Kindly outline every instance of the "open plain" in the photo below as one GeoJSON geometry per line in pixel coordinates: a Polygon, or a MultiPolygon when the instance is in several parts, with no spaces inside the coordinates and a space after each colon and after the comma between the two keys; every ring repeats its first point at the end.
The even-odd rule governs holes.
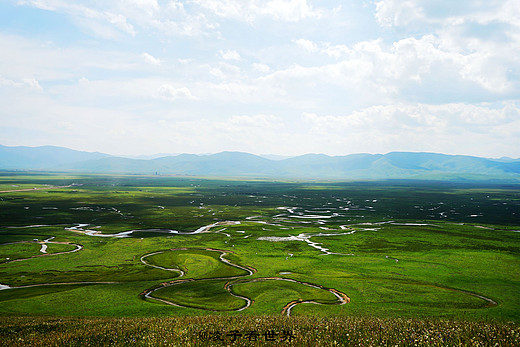
{"type": "Polygon", "coordinates": [[[140,344],[156,344],[160,339],[181,344],[258,343],[262,342],[310,344],[320,337],[324,344],[360,344],[371,337],[373,345],[402,341],[406,329],[414,330],[412,343],[471,344],[472,338],[485,344],[513,345],[519,339],[520,301],[520,185],[402,181],[340,182],[307,182],[252,180],[232,180],[185,177],[3,173],[0,179],[0,335],[9,344],[59,344],[55,338],[68,339],[71,343],[126,344],[129,337],[140,344]],[[81,326],[112,326],[120,331],[110,339],[110,334],[84,336],[81,326]],[[429,341],[423,335],[432,329],[439,332],[429,341]],[[177,327],[162,331],[160,326],[169,322],[177,327]]]}

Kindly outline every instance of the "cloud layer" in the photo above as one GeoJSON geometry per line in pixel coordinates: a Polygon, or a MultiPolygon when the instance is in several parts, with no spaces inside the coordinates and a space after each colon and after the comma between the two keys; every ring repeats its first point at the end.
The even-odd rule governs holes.
{"type": "Polygon", "coordinates": [[[118,154],[150,154],[156,152],[184,152],[205,153],[229,150],[292,155],[314,152],[340,155],[358,152],[383,153],[391,151],[426,151],[498,157],[505,156],[520,157],[520,61],[520,10],[514,0],[464,1],[380,0],[346,4],[337,1],[285,0],[166,1],[148,0],[89,1],[61,0],[12,0],[1,6],[6,14],[19,20],[0,24],[0,100],[4,106],[0,112],[2,145],[38,145],[51,144],[118,154]],[[49,23],[43,32],[39,26],[42,22],[49,23]]]}

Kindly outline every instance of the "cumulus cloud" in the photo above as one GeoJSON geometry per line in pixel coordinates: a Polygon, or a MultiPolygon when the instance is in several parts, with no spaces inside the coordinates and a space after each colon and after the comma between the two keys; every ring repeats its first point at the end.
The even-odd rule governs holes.
{"type": "Polygon", "coordinates": [[[124,15],[120,14],[116,14],[108,12],[103,13],[94,15],[93,18],[105,19],[119,29],[134,36],[136,33],[132,24],[128,23],[127,19],[124,15]]]}
{"type": "Polygon", "coordinates": [[[302,120],[308,125],[310,134],[319,138],[327,138],[330,146],[337,144],[340,152],[350,146],[357,151],[380,152],[382,147],[389,151],[408,150],[423,151],[434,151],[446,153],[495,156],[501,151],[514,154],[514,147],[520,144],[520,108],[514,103],[508,102],[500,105],[470,105],[461,103],[440,105],[418,104],[401,104],[372,106],[343,116],[306,113],[302,115],[302,120]]]}
{"type": "Polygon", "coordinates": [[[22,82],[31,89],[38,91],[43,91],[43,89],[37,80],[33,78],[29,78],[27,79],[23,79],[22,82]]]}
{"type": "Polygon", "coordinates": [[[397,28],[402,35],[417,35],[417,32],[429,32],[418,39],[409,38],[398,41],[394,45],[397,50],[410,49],[421,49],[428,54],[418,58],[417,63],[426,63],[432,72],[439,73],[452,83],[462,80],[474,83],[491,93],[500,93],[512,96],[519,91],[520,79],[515,71],[520,70],[520,64],[512,59],[520,54],[520,8],[517,2],[509,0],[482,2],[470,1],[451,2],[446,0],[437,1],[417,0],[398,1],[394,0],[382,0],[377,2],[375,16],[381,25],[397,28]],[[430,49],[424,45],[429,43],[430,49]]]}
{"type": "Polygon", "coordinates": [[[169,84],[164,84],[160,86],[156,94],[158,98],[169,100],[185,99],[190,100],[196,100],[197,98],[193,96],[190,90],[186,87],[175,87],[169,84]]]}
{"type": "Polygon", "coordinates": [[[451,48],[443,37],[430,34],[418,38],[408,37],[389,44],[381,40],[361,41],[350,47],[343,45],[320,44],[307,40],[297,40],[297,44],[312,52],[336,59],[332,61],[322,60],[326,64],[310,66],[295,65],[283,70],[276,71],[266,78],[289,87],[291,83],[308,84],[319,83],[324,86],[331,85],[337,86],[361,96],[367,97],[374,96],[370,102],[376,102],[382,98],[389,98],[413,101],[424,101],[429,99],[436,103],[474,100],[476,94],[486,100],[495,100],[502,96],[513,95],[520,92],[519,78],[507,72],[514,66],[520,70],[520,64],[509,59],[518,50],[510,47],[501,48],[482,47],[478,50],[465,51],[451,48]],[[436,94],[432,100],[432,92],[436,94]]]}
{"type": "Polygon", "coordinates": [[[307,0],[270,0],[266,1],[260,0],[192,0],[201,7],[211,11],[217,15],[222,17],[251,22],[255,20],[259,17],[268,17],[277,20],[292,22],[296,22],[308,18],[319,18],[321,15],[321,11],[312,7],[307,0]]]}
{"type": "Polygon", "coordinates": [[[270,71],[271,70],[269,66],[267,64],[257,63],[253,63],[252,66],[253,70],[256,71],[263,73],[266,73],[270,71]]]}
{"type": "Polygon", "coordinates": [[[409,24],[413,21],[418,21],[424,18],[424,13],[417,1],[411,0],[400,1],[398,0],[384,0],[376,2],[376,13],[375,15],[379,23],[383,26],[389,27],[396,26],[405,26],[409,24]]]}
{"type": "Polygon", "coordinates": [[[28,90],[37,91],[43,91],[43,89],[40,84],[39,81],[34,78],[24,78],[20,80],[17,81],[5,78],[0,75],[0,86],[12,87],[17,88],[23,88],[28,90]]]}
{"type": "MultiPolygon", "coordinates": [[[[12,35],[1,33],[2,61],[0,65],[0,101],[10,107],[1,111],[2,121],[16,113],[27,124],[44,110],[59,115],[55,127],[75,126],[69,115],[117,114],[117,121],[103,123],[125,133],[120,139],[133,135],[145,139],[145,131],[159,135],[153,139],[158,146],[172,144],[171,133],[176,135],[175,145],[192,144],[176,151],[208,152],[208,148],[256,151],[295,154],[318,152],[337,154],[399,150],[463,151],[470,154],[489,153],[518,156],[520,79],[520,7],[517,0],[483,1],[376,0],[371,7],[353,3],[331,9],[331,3],[312,0],[124,0],[119,1],[77,0],[13,0],[6,7],[27,6],[44,10],[31,13],[44,16],[52,10],[62,26],[35,33],[12,35]],[[58,33],[65,24],[81,28],[64,35],[58,33]]],[[[52,133],[48,124],[41,131],[52,133]]]]}
{"type": "MultiPolygon", "coordinates": [[[[140,11],[144,11],[149,15],[151,15],[156,12],[160,10],[160,7],[157,1],[158,0],[127,0],[123,2],[125,2],[125,6],[133,7],[140,11]]],[[[175,0],[171,2],[175,3],[175,0]]]]}
{"type": "Polygon", "coordinates": [[[150,54],[145,52],[141,56],[146,63],[150,63],[149,64],[158,66],[161,65],[161,60],[155,57],[150,54]]]}
{"type": "Polygon", "coordinates": [[[223,62],[216,65],[218,66],[208,67],[210,75],[222,80],[240,80],[243,76],[240,67],[227,63],[223,62]]]}
{"type": "Polygon", "coordinates": [[[312,41],[304,39],[299,39],[294,41],[297,45],[306,50],[309,51],[313,52],[318,50],[318,48],[317,44],[312,41]]]}
{"type": "Polygon", "coordinates": [[[455,2],[448,0],[439,0],[435,1],[425,0],[381,0],[376,2],[376,11],[375,16],[380,24],[384,26],[388,26],[401,27],[405,29],[416,29],[418,24],[422,24],[423,29],[425,24],[430,24],[440,26],[444,26],[448,25],[453,26],[471,22],[483,24],[494,22],[501,22],[508,23],[515,26],[519,25],[518,15],[520,12],[517,1],[513,0],[481,1],[463,0],[455,2]]]}
{"type": "Polygon", "coordinates": [[[241,56],[240,55],[237,51],[231,50],[220,50],[220,56],[225,60],[235,61],[239,61],[241,60],[241,56]]]}
{"type": "Polygon", "coordinates": [[[513,103],[507,102],[498,107],[484,104],[475,105],[460,103],[436,105],[424,104],[409,104],[377,105],[343,116],[319,116],[315,114],[307,113],[303,114],[304,119],[310,122],[318,128],[324,129],[328,132],[341,132],[348,128],[374,129],[385,127],[396,130],[428,127],[439,129],[450,126],[467,127],[474,130],[476,126],[489,127],[508,122],[513,122],[520,117],[520,109],[513,103]]]}

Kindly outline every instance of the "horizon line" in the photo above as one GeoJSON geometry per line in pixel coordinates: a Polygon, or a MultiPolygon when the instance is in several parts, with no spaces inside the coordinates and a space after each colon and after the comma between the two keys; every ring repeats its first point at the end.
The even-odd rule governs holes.
{"type": "Polygon", "coordinates": [[[259,154],[245,151],[235,150],[224,150],[217,152],[191,153],[187,152],[177,153],[163,153],[141,154],[111,154],[107,152],[93,151],[72,148],[63,146],[51,145],[40,145],[36,146],[18,145],[12,146],[0,144],[0,146],[11,148],[38,148],[49,147],[66,149],[80,152],[91,153],[97,153],[107,155],[112,157],[142,160],[149,160],[184,155],[209,156],[224,153],[240,153],[252,155],[264,158],[270,160],[277,160],[275,159],[265,158],[266,156],[283,157],[281,160],[310,155],[320,155],[330,157],[343,157],[353,155],[379,155],[383,156],[394,153],[434,154],[453,156],[463,156],[498,160],[503,159],[520,160],[520,157],[514,158],[506,155],[499,157],[489,157],[470,154],[454,154],[429,151],[397,150],[384,153],[356,152],[346,154],[334,155],[323,153],[308,152],[308,153],[292,155],[268,153],[259,154]],[[147,159],[139,157],[151,157],[147,159]]]}

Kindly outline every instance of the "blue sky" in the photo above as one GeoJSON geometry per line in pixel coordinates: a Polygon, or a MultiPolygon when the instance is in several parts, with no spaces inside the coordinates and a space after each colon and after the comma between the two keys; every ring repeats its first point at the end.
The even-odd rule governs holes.
{"type": "Polygon", "coordinates": [[[0,144],[14,146],[58,145],[75,149],[125,155],[143,155],[157,153],[212,153],[228,150],[264,154],[297,155],[307,153],[338,155],[363,152],[422,151],[494,157],[520,157],[520,8],[516,0],[382,0],[378,1],[284,0],[1,0],[0,5],[0,144]]]}

